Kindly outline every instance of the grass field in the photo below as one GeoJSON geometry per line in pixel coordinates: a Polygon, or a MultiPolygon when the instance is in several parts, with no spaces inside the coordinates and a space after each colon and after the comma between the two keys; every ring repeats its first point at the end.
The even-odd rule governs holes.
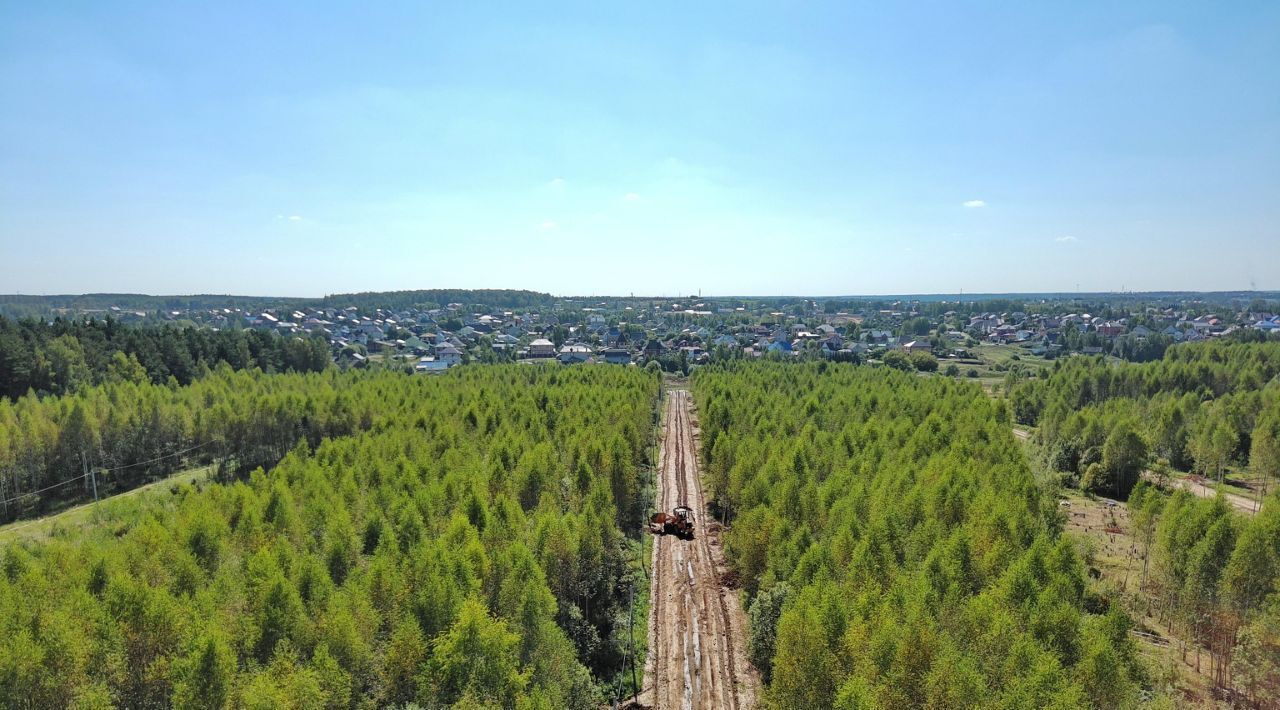
{"type": "Polygon", "coordinates": [[[172,486],[195,482],[206,479],[214,470],[214,466],[208,465],[178,472],[164,479],[103,499],[98,502],[78,505],[41,518],[16,521],[0,527],[0,547],[15,542],[43,540],[84,530],[119,520],[123,515],[131,514],[151,500],[169,495],[172,486]]]}
{"type": "Polygon", "coordinates": [[[994,392],[997,386],[1002,384],[1009,369],[1020,366],[1038,372],[1051,366],[1052,362],[1030,352],[1030,348],[1017,345],[1006,345],[982,343],[971,349],[969,358],[939,360],[939,372],[944,372],[948,365],[954,364],[959,368],[960,378],[978,382],[988,392],[994,392]],[[971,378],[967,375],[971,370],[976,371],[977,377],[971,378]]]}

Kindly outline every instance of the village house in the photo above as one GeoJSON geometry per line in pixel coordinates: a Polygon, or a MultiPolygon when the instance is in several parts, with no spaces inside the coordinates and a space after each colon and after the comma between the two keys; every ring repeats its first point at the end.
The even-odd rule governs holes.
{"type": "Polygon", "coordinates": [[[527,352],[528,358],[547,358],[554,357],[556,353],[554,343],[546,338],[540,338],[530,342],[527,352]]]}
{"type": "Polygon", "coordinates": [[[612,364],[626,365],[632,363],[632,357],[630,352],[623,348],[607,348],[601,353],[605,362],[612,364]]]}
{"type": "Polygon", "coordinates": [[[435,346],[435,360],[447,363],[446,367],[462,363],[462,354],[460,350],[451,343],[446,343],[435,346]]]}
{"type": "Polygon", "coordinates": [[[592,357],[594,353],[590,347],[584,344],[566,344],[559,349],[558,359],[561,363],[568,364],[580,363],[589,361],[592,357]]]}

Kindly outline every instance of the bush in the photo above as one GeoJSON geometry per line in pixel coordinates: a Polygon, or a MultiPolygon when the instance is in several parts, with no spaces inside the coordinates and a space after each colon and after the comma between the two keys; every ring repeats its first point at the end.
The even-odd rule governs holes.
{"type": "Polygon", "coordinates": [[[776,644],[777,625],[791,588],[783,581],[769,589],[759,593],[748,609],[748,654],[752,662],[760,671],[766,683],[770,680],[776,644]]]}
{"type": "Polygon", "coordinates": [[[885,353],[882,358],[882,361],[886,366],[905,371],[911,370],[914,366],[906,354],[897,350],[892,350],[885,353]]]}
{"type": "Polygon", "coordinates": [[[917,370],[923,372],[936,372],[938,368],[938,361],[932,354],[924,352],[914,352],[909,355],[909,360],[912,366],[917,370]]]}

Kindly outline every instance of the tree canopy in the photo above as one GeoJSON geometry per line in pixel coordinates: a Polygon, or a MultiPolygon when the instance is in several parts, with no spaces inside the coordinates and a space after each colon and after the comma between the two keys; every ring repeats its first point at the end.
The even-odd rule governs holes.
{"type": "MultiPolygon", "coordinates": [[[[646,504],[641,495],[655,412],[658,379],[638,368],[511,366],[465,368],[439,377],[411,377],[389,372],[282,375],[224,371],[184,389],[128,382],[91,389],[69,400],[20,401],[0,428],[10,438],[47,425],[26,409],[80,407],[105,421],[155,412],[191,436],[263,436],[261,445],[286,447],[282,457],[224,483],[184,485],[148,504],[111,501],[97,526],[39,543],[12,543],[0,553],[0,697],[39,707],[364,707],[416,702],[424,706],[599,707],[599,683],[617,671],[623,655],[617,621],[625,618],[628,561],[623,530],[637,535],[646,504]]],[[[254,444],[245,443],[231,456],[252,456],[254,444]]]]}
{"type": "Polygon", "coordinates": [[[721,514],[731,520],[726,537],[728,557],[740,575],[749,601],[749,652],[769,680],[768,702],[780,708],[957,707],[1135,707],[1143,672],[1126,631],[1129,622],[1122,613],[1091,614],[1084,605],[1084,570],[1073,543],[1059,536],[1055,505],[1041,494],[1012,435],[1005,407],[971,384],[898,372],[825,363],[787,364],[760,362],[710,366],[694,373],[709,489],[721,514]]]}
{"type": "Polygon", "coordinates": [[[1245,464],[1267,477],[1276,477],[1280,461],[1275,444],[1280,414],[1280,342],[1246,343],[1216,341],[1181,345],[1169,349],[1162,360],[1143,364],[1109,362],[1101,358],[1077,357],[1056,361],[1047,377],[1010,381],[1009,402],[1019,423],[1040,427],[1037,436],[1048,449],[1053,466],[1079,480],[1086,490],[1125,498],[1145,464],[1161,458],[1177,469],[1194,471],[1216,479],[1232,464],[1245,464]]]}

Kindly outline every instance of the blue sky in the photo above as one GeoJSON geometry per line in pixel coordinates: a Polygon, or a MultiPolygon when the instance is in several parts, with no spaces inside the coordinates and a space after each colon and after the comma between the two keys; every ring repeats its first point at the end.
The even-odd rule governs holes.
{"type": "Polygon", "coordinates": [[[1113,3],[664,3],[331,5],[322,3],[5,3],[0,6],[0,292],[47,293],[108,291],[296,295],[429,287],[517,287],[567,294],[835,294],[1190,289],[1280,289],[1280,2],[1185,3],[1113,3]]]}

